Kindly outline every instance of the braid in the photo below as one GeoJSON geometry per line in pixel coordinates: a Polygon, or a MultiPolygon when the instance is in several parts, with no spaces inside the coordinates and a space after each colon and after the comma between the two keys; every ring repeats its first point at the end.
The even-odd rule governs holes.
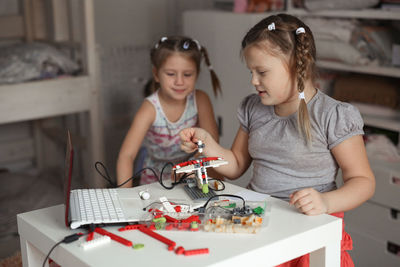
{"type": "Polygon", "coordinates": [[[222,94],[221,85],[220,87],[220,82],[214,70],[213,69],[209,59],[208,53],[205,47],[203,46],[201,46],[201,51],[204,57],[205,62],[209,70],[211,78],[213,89],[214,95],[217,96],[218,96],[218,92],[220,94],[222,94]]]}
{"type": "MultiPolygon", "coordinates": [[[[307,77],[307,66],[309,66],[309,62],[310,58],[309,53],[309,45],[310,43],[307,37],[306,33],[301,33],[296,35],[295,56],[296,76],[298,92],[301,93],[304,91],[304,82],[307,77]]],[[[299,130],[303,133],[306,138],[307,143],[311,142],[311,127],[310,120],[306,103],[303,97],[300,101],[298,113],[298,124],[299,130]]]]}
{"type": "Polygon", "coordinates": [[[317,75],[315,63],[316,59],[316,51],[314,39],[311,31],[308,26],[296,17],[291,15],[282,13],[270,16],[260,21],[248,31],[242,41],[242,53],[247,46],[254,44],[262,43],[267,45],[267,49],[275,56],[286,55],[290,56],[289,62],[290,78],[297,83],[297,89],[299,94],[300,102],[298,112],[298,121],[297,119],[299,133],[303,135],[306,140],[307,144],[310,144],[312,139],[310,118],[304,96],[304,91],[309,82],[314,83],[317,75]]]}

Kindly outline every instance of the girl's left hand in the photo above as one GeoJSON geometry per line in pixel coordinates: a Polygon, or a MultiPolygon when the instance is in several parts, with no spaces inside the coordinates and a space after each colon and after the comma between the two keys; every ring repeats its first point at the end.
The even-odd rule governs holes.
{"type": "Polygon", "coordinates": [[[307,215],[317,215],[327,213],[328,207],[325,199],[323,194],[319,192],[312,188],[306,188],[295,192],[290,195],[290,200],[289,204],[293,205],[301,212],[307,215]]]}

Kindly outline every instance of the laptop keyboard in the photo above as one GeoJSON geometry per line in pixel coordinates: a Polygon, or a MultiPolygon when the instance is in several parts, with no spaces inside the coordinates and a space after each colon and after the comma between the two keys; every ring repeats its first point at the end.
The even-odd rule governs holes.
{"type": "Polygon", "coordinates": [[[117,197],[117,193],[115,189],[78,189],[72,191],[71,194],[70,205],[71,203],[71,214],[72,220],[80,221],[82,224],[93,223],[98,223],[117,222],[124,221],[125,219],[121,206],[117,197]]]}

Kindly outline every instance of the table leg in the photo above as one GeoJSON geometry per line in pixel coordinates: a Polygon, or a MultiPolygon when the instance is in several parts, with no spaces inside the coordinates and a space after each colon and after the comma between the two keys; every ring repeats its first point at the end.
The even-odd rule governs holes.
{"type": "Polygon", "coordinates": [[[30,267],[42,266],[45,256],[45,255],[22,236],[20,236],[21,255],[22,257],[23,266],[25,267],[29,266],[30,267]]]}
{"type": "Polygon", "coordinates": [[[325,247],[317,250],[310,253],[310,267],[340,267],[340,261],[341,253],[340,240],[337,241],[329,244],[325,247]]]}

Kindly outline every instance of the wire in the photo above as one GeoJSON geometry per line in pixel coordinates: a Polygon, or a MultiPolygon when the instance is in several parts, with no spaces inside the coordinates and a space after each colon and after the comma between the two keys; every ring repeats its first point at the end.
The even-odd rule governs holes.
{"type": "MultiPolygon", "coordinates": [[[[109,174],[107,169],[103,163],[98,161],[95,164],[95,168],[98,173],[106,180],[107,180],[112,187],[117,188],[122,186],[129,182],[129,181],[138,177],[146,170],[148,170],[152,172],[159,182],[161,186],[168,190],[172,189],[177,185],[182,183],[186,183],[188,177],[196,175],[193,173],[184,173],[180,179],[178,181],[176,171],[174,171],[174,179],[170,186],[165,185],[163,181],[163,174],[165,170],[169,165],[173,166],[175,165],[171,162],[167,162],[163,167],[161,171],[160,176],[158,176],[156,172],[153,168],[147,167],[143,168],[138,171],[131,177],[122,183],[118,185],[118,184],[114,182],[109,174]],[[99,170],[101,166],[102,170],[99,170]]],[[[223,188],[219,190],[214,188],[211,188],[215,191],[223,191],[225,188],[225,184],[220,180],[211,178],[208,180],[215,180],[222,184],[223,188]]]]}
{"type": "Polygon", "coordinates": [[[45,259],[42,266],[45,267],[46,262],[49,257],[51,253],[56,247],[62,243],[64,242],[62,241],[57,242],[52,248],[51,248],[49,252],[45,258],[45,259]]]}
{"type": "Polygon", "coordinates": [[[243,202],[243,208],[245,208],[245,201],[243,197],[237,195],[229,194],[218,194],[220,195],[216,195],[211,197],[207,200],[207,202],[201,207],[205,210],[208,204],[213,198],[225,196],[228,197],[232,197],[241,199],[243,202]]]}
{"type": "Polygon", "coordinates": [[[158,176],[156,172],[153,168],[147,167],[143,168],[138,171],[131,177],[122,183],[118,185],[118,184],[114,182],[109,174],[107,169],[102,162],[97,161],[95,164],[95,168],[98,173],[106,180],[108,181],[111,186],[116,188],[124,185],[130,181],[131,180],[137,178],[140,174],[146,170],[150,170],[154,175],[162,186],[166,189],[170,190],[174,188],[177,184],[186,183],[186,179],[192,175],[195,175],[192,173],[186,173],[182,176],[180,180],[177,180],[177,176],[175,170],[174,173],[174,182],[172,182],[171,186],[169,186],[165,185],[162,179],[165,168],[166,168],[170,165],[174,166],[175,165],[171,162],[167,162],[163,167],[161,171],[160,176],[158,176]],[[102,170],[99,170],[101,166],[102,170]]]}
{"type": "MultiPolygon", "coordinates": [[[[124,185],[141,174],[142,172],[146,170],[150,170],[155,176],[159,181],[159,178],[154,169],[147,167],[143,168],[138,171],[131,177],[122,183],[118,185],[118,184],[113,182],[107,170],[107,169],[102,162],[97,161],[95,164],[95,168],[98,173],[114,187],[120,187],[124,185]],[[100,165],[104,171],[105,173],[104,175],[101,170],[100,171],[98,165],[100,165]]],[[[167,166],[164,166],[163,169],[164,171],[164,168],[167,166]]]]}
{"type": "Polygon", "coordinates": [[[46,256],[42,265],[44,267],[45,267],[46,262],[48,258],[49,258],[52,251],[59,245],[63,243],[70,243],[75,241],[79,239],[83,234],[81,233],[77,233],[70,235],[63,238],[64,239],[58,242],[51,248],[49,252],[46,256]]]}
{"type": "Polygon", "coordinates": [[[225,185],[222,181],[218,179],[211,178],[207,180],[212,181],[213,181],[213,180],[221,184],[222,185],[222,189],[218,189],[213,187],[210,187],[215,191],[221,191],[225,190],[225,185]]]}

